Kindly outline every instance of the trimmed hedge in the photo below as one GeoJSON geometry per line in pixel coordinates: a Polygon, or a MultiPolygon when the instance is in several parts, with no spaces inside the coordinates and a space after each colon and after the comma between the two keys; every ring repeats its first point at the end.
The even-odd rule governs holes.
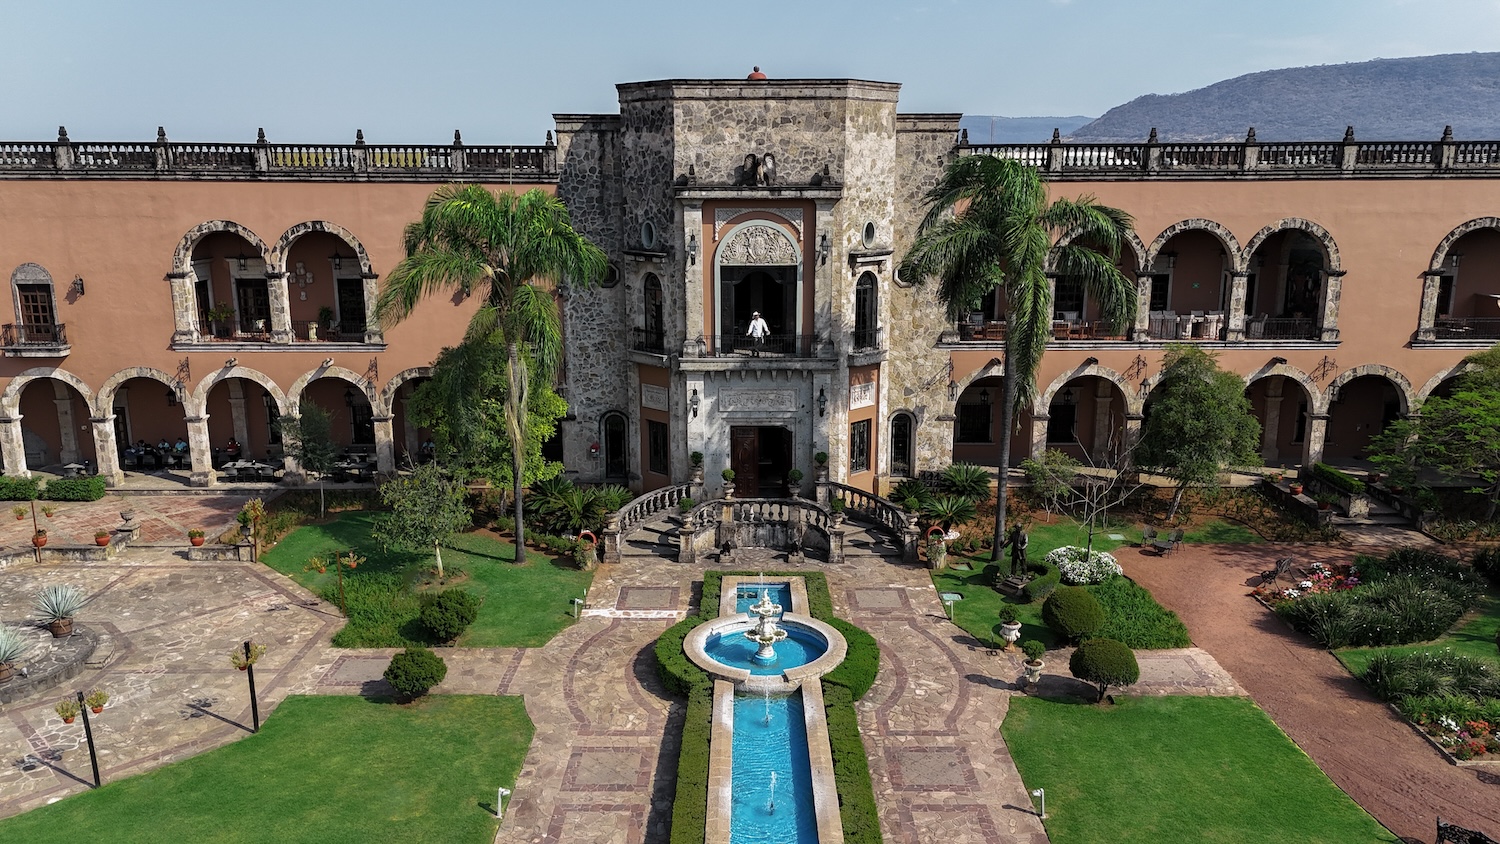
{"type": "Polygon", "coordinates": [[[40,496],[44,500],[65,501],[95,501],[103,498],[106,493],[105,478],[97,476],[61,478],[51,479],[41,491],[40,496]]]}
{"type": "Polygon", "coordinates": [[[1139,680],[1139,666],[1134,654],[1127,646],[1113,639],[1100,638],[1086,641],[1072,654],[1069,664],[1070,672],[1074,677],[1094,685],[1098,691],[1098,700],[1102,702],[1109,686],[1127,686],[1139,680]]]}
{"type": "Polygon", "coordinates": [[[846,659],[832,671],[823,677],[824,685],[832,684],[846,689],[854,700],[862,699],[873,684],[879,671],[880,657],[879,647],[873,636],[863,629],[843,619],[832,617],[824,620],[840,632],[849,644],[846,659]]]}
{"type": "Polygon", "coordinates": [[[1071,643],[1076,643],[1098,632],[1105,624],[1105,613],[1100,601],[1084,587],[1064,586],[1056,589],[1043,605],[1042,611],[1043,621],[1060,636],[1071,643]]]}
{"type": "Polygon", "coordinates": [[[1061,583],[1061,573],[1059,567],[1043,562],[1028,563],[1027,570],[1037,575],[1022,590],[1029,603],[1048,599],[1061,583]]]}
{"type": "Polygon", "coordinates": [[[1315,463],[1311,470],[1311,476],[1322,483],[1338,491],[1348,495],[1358,495],[1365,492],[1365,483],[1346,473],[1324,463],[1315,463]]]}
{"type": "Polygon", "coordinates": [[[450,642],[457,639],[476,619],[480,605],[480,597],[464,589],[448,589],[436,594],[422,595],[419,620],[437,642],[450,642]]]}
{"type": "Polygon", "coordinates": [[[823,686],[826,718],[845,844],[879,844],[883,841],[866,752],[860,736],[856,712],[849,688],[828,683],[826,676],[823,686]]]}
{"type": "Polygon", "coordinates": [[[447,667],[444,661],[428,648],[409,647],[394,655],[383,675],[401,699],[412,700],[427,694],[428,690],[442,681],[446,675],[447,667]]]}
{"type": "Polygon", "coordinates": [[[0,476],[0,500],[13,501],[30,501],[38,498],[39,482],[36,478],[0,476]]]}
{"type": "Polygon", "coordinates": [[[694,688],[689,692],[677,766],[676,790],[673,804],[669,844],[702,844],[705,836],[710,753],[709,749],[712,723],[712,687],[707,684],[694,688]]]}
{"type": "Polygon", "coordinates": [[[702,616],[687,616],[662,634],[655,643],[654,650],[660,679],[668,692],[689,697],[697,688],[711,687],[711,677],[688,659],[684,651],[683,642],[692,629],[708,620],[702,616]]]}

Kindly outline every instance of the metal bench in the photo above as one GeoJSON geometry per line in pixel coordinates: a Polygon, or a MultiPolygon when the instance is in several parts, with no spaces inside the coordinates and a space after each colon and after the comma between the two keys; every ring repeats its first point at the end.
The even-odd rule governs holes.
{"type": "Polygon", "coordinates": [[[1260,575],[1262,586],[1274,583],[1282,576],[1286,575],[1290,572],[1295,560],[1290,557],[1278,559],[1273,568],[1262,572],[1260,575]]]}

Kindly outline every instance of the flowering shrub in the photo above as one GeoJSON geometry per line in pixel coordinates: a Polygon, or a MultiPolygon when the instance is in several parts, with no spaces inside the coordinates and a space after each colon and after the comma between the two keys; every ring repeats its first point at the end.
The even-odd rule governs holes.
{"type": "Polygon", "coordinates": [[[1447,715],[1432,717],[1423,711],[1414,719],[1418,725],[1441,746],[1458,759],[1465,760],[1484,755],[1500,753],[1500,738],[1495,735],[1494,727],[1486,720],[1469,720],[1461,723],[1454,717],[1447,715]]]}
{"type": "Polygon", "coordinates": [[[1057,567],[1065,584],[1074,585],[1097,584],[1117,575],[1123,574],[1123,570],[1112,555],[1098,551],[1090,552],[1083,548],[1075,546],[1063,546],[1047,554],[1044,559],[1046,563],[1057,567]]]}
{"type": "Polygon", "coordinates": [[[1269,603],[1285,601],[1293,601],[1309,595],[1351,590],[1361,583],[1356,566],[1340,564],[1332,566],[1319,562],[1311,563],[1311,574],[1304,580],[1291,587],[1279,589],[1257,586],[1252,593],[1269,603]]]}

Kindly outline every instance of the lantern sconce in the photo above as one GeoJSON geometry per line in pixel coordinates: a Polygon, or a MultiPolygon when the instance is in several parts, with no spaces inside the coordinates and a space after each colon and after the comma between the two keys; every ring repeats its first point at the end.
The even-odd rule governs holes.
{"type": "Polygon", "coordinates": [[[958,385],[956,381],[950,380],[948,384],[948,397],[950,401],[956,401],[958,394],[958,385]]]}
{"type": "Polygon", "coordinates": [[[1450,261],[1451,265],[1455,270],[1459,268],[1464,254],[1460,252],[1453,252],[1450,256],[1450,261]]]}
{"type": "Polygon", "coordinates": [[[1170,251],[1166,253],[1168,267],[1169,271],[1175,269],[1175,265],[1177,260],[1178,254],[1174,251],[1170,251]]]}
{"type": "Polygon", "coordinates": [[[817,401],[819,416],[822,417],[825,415],[828,401],[824,387],[820,387],[817,401]]]}
{"type": "Polygon", "coordinates": [[[821,264],[826,264],[831,254],[832,248],[831,241],[826,231],[821,234],[818,246],[818,252],[821,264]]]}
{"type": "Polygon", "coordinates": [[[1070,406],[1076,405],[1077,401],[1077,397],[1072,388],[1068,387],[1063,390],[1061,397],[1061,402],[1063,405],[1070,406]]]}
{"type": "Polygon", "coordinates": [[[981,405],[990,405],[990,394],[987,388],[981,388],[978,394],[978,398],[981,405]]]}
{"type": "Polygon", "coordinates": [[[696,234],[690,234],[686,249],[687,257],[689,258],[690,264],[695,265],[698,257],[699,247],[698,240],[696,234]]]}
{"type": "Polygon", "coordinates": [[[175,389],[168,387],[166,391],[166,402],[168,407],[173,407],[177,406],[178,400],[177,394],[175,389]]]}
{"type": "Polygon", "coordinates": [[[334,253],[330,257],[333,269],[337,271],[342,269],[342,264],[344,257],[336,248],[334,253]]]}
{"type": "Polygon", "coordinates": [[[698,390],[695,387],[691,392],[688,402],[689,408],[693,417],[697,417],[700,409],[700,399],[698,390]]]}
{"type": "Polygon", "coordinates": [[[80,275],[76,275],[71,284],[71,291],[77,296],[82,296],[85,292],[85,285],[84,281],[80,275]]]}

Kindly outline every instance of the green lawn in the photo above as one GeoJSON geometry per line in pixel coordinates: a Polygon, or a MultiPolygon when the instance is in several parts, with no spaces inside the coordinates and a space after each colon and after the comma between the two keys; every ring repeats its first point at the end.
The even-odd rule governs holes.
{"type": "Polygon", "coordinates": [[[1432,642],[1382,648],[1347,648],[1334,653],[1356,677],[1361,677],[1375,655],[1382,652],[1408,653],[1446,648],[1450,648],[1457,652],[1492,662],[1497,662],[1496,636],[1500,631],[1500,594],[1491,592],[1483,596],[1477,606],[1448,634],[1432,642]]]}
{"type": "Polygon", "coordinates": [[[1174,842],[1230,842],[1234,844],[1398,841],[1329,780],[1252,701],[1242,698],[1172,697],[1125,698],[1114,707],[1014,696],[1001,730],[1028,790],[1045,787],[1047,800],[1046,830],[1052,844],[1167,844],[1174,842]]]}
{"type": "MultiPolygon", "coordinates": [[[[380,842],[491,842],[498,828],[493,813],[497,785],[514,786],[534,730],[519,697],[442,695],[404,706],[347,696],[290,697],[275,710],[257,735],[145,774],[114,782],[0,822],[0,838],[7,841],[214,842],[289,842],[373,844],[380,842]]],[[[68,764],[86,777],[87,755],[74,750],[68,764]]]]}
{"type": "MultiPolygon", "coordinates": [[[[353,548],[368,561],[344,577],[351,610],[349,623],[335,638],[334,645],[347,647],[428,644],[416,619],[418,608],[407,587],[433,566],[433,556],[385,551],[369,536],[377,513],[347,512],[326,523],[299,527],[260,559],[315,592],[335,587],[336,572],[331,567],[323,574],[303,570],[308,559],[353,548]],[[393,590],[379,592],[380,585],[395,582],[393,590]]],[[[484,598],[477,620],[457,642],[462,647],[539,647],[573,622],[571,599],[585,596],[593,574],[576,569],[571,560],[558,560],[529,550],[525,565],[513,564],[514,545],[474,532],[458,536],[443,550],[444,567],[468,574],[459,586],[484,598]]]]}

